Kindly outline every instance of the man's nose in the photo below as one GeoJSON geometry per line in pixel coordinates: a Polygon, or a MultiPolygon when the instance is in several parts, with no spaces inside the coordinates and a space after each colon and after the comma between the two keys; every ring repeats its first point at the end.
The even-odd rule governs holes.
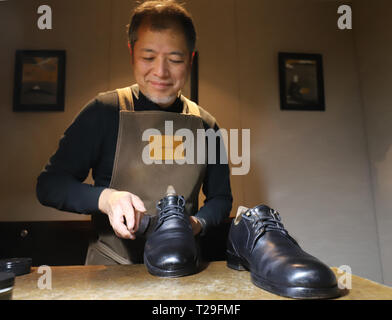
{"type": "Polygon", "coordinates": [[[154,62],[154,75],[161,78],[167,77],[169,73],[168,66],[168,62],[163,58],[156,58],[154,62]]]}

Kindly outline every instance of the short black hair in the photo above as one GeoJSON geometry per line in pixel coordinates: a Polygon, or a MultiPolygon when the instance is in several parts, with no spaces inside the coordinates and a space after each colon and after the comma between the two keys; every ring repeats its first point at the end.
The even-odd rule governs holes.
{"type": "Polygon", "coordinates": [[[180,4],[173,0],[149,0],[142,3],[135,8],[131,17],[130,23],[128,26],[128,39],[133,51],[135,43],[137,40],[137,35],[138,29],[144,20],[148,19],[152,29],[155,30],[164,30],[173,26],[173,24],[177,24],[181,26],[184,32],[190,54],[195,50],[196,42],[196,33],[192,18],[189,12],[180,4]]]}

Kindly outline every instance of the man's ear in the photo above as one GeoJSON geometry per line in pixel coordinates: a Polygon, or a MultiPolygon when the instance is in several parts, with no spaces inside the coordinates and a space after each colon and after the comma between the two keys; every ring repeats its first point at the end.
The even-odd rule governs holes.
{"type": "Polygon", "coordinates": [[[190,67],[191,66],[192,67],[195,55],[195,51],[193,51],[191,55],[190,67]]]}

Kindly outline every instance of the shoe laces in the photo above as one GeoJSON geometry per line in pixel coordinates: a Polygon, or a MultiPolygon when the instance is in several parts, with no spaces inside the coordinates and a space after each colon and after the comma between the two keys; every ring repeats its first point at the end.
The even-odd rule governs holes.
{"type": "Polygon", "coordinates": [[[179,218],[185,219],[184,210],[185,204],[185,200],[183,196],[175,196],[179,199],[174,203],[170,203],[166,201],[165,202],[165,198],[161,199],[156,206],[156,207],[159,212],[159,216],[157,225],[157,229],[164,221],[166,221],[169,219],[178,217],[179,218]]]}
{"type": "Polygon", "coordinates": [[[259,217],[257,214],[253,215],[255,218],[252,225],[255,229],[256,233],[260,232],[264,229],[266,230],[264,231],[277,230],[282,231],[282,232],[287,234],[288,233],[283,224],[281,221],[281,218],[279,214],[276,210],[270,209],[270,211],[271,217],[259,217]]]}
{"type": "Polygon", "coordinates": [[[281,221],[281,218],[279,212],[273,209],[269,209],[270,211],[270,216],[261,217],[255,213],[250,213],[250,211],[248,216],[252,216],[253,218],[252,226],[255,231],[254,246],[259,238],[263,236],[266,232],[271,231],[278,231],[298,245],[298,243],[291,237],[281,221]]]}

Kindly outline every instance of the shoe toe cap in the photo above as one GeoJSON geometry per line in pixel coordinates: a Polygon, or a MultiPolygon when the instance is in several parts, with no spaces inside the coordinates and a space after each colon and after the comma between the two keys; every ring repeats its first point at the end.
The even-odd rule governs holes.
{"type": "Polygon", "coordinates": [[[173,244],[162,243],[153,248],[153,250],[145,250],[145,255],[149,262],[149,263],[158,268],[164,270],[172,270],[181,269],[188,266],[193,265],[197,259],[197,255],[195,250],[193,246],[185,245],[185,243],[178,243],[177,241],[177,245],[173,244]]]}
{"type": "Polygon", "coordinates": [[[195,260],[193,256],[170,253],[162,256],[157,259],[156,263],[161,269],[170,270],[181,269],[188,265],[193,264],[195,260]]]}
{"type": "Polygon", "coordinates": [[[326,265],[320,261],[314,259],[304,261],[300,261],[289,264],[286,268],[286,272],[282,273],[287,275],[286,281],[289,282],[290,286],[300,287],[315,288],[327,288],[331,287],[336,286],[336,278],[332,270],[326,265]]]}

